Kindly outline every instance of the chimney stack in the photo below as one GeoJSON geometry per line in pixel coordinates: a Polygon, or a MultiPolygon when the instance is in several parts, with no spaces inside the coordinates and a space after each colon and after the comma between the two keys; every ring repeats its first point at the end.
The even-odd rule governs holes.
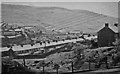
{"type": "Polygon", "coordinates": [[[109,23],[105,23],[105,27],[108,27],[109,25],[109,23]]]}

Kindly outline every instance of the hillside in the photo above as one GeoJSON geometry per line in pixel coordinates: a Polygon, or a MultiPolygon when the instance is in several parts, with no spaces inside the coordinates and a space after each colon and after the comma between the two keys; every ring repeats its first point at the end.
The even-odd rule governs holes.
{"type": "Polygon", "coordinates": [[[117,22],[117,19],[115,18],[100,14],[85,10],[71,10],[63,8],[57,7],[35,7],[29,6],[17,5],[1,4],[2,20],[8,22],[6,23],[21,25],[32,25],[37,26],[35,25],[40,26],[38,27],[42,29],[45,28],[47,30],[51,30],[56,29],[54,30],[69,31],[78,30],[89,33],[97,32],[99,29],[103,27],[105,22],[111,23],[110,24],[110,25],[114,30],[115,28],[113,24],[117,22]]]}

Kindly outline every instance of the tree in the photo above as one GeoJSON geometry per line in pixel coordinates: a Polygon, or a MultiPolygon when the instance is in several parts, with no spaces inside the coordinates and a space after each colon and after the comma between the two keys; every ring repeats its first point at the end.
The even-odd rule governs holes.
{"type": "Polygon", "coordinates": [[[120,38],[116,39],[115,43],[114,41],[113,44],[114,46],[115,44],[117,51],[120,51],[119,48],[120,50],[120,38]]]}
{"type": "Polygon", "coordinates": [[[85,47],[81,44],[77,45],[76,46],[74,49],[74,55],[75,53],[74,60],[74,66],[77,70],[78,69],[84,64],[84,51],[85,47]]]}

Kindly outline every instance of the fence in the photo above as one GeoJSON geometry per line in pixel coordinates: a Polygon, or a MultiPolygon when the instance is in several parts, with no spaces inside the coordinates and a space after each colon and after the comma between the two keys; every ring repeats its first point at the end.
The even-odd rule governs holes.
{"type": "MultiPolygon", "coordinates": [[[[102,66],[103,69],[103,66],[104,66],[104,68],[108,69],[117,68],[118,67],[119,68],[120,66],[118,65],[118,63],[116,65],[111,65],[111,63],[110,62],[108,62],[108,60],[105,60],[106,58],[103,58],[102,61],[99,62],[99,63],[94,63],[91,60],[89,60],[86,62],[86,61],[84,61],[83,66],[87,66],[83,69],[81,67],[80,69],[76,69],[74,64],[75,62],[74,61],[70,61],[70,66],[68,67],[69,68],[69,71],[68,72],[63,72],[59,70],[61,69],[60,67],[62,66],[60,64],[52,64],[53,65],[53,70],[57,70],[53,72],[47,72],[48,71],[48,69],[46,69],[48,64],[49,65],[50,63],[46,63],[43,60],[42,65],[38,68],[38,69],[42,70],[41,73],[45,74],[45,73],[51,73],[51,74],[64,74],[64,73],[69,74],[69,73],[79,73],[80,72],[94,71],[94,70],[97,70],[100,69],[101,67],[102,66]],[[42,67],[42,69],[40,67],[42,67]],[[102,66],[102,65],[104,65],[102,66]]],[[[23,65],[26,67],[26,64],[25,64],[25,59],[22,60],[24,61],[23,65]]],[[[89,58],[90,59],[90,58],[89,58]]]]}

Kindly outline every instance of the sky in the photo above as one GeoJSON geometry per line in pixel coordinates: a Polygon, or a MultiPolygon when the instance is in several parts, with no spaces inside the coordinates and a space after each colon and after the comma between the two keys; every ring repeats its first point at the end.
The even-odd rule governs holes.
{"type": "Polygon", "coordinates": [[[24,2],[23,0],[23,2],[19,2],[12,0],[13,2],[6,1],[4,0],[3,3],[16,4],[23,5],[27,5],[41,7],[61,7],[69,9],[80,9],[92,11],[98,13],[103,14],[117,18],[118,18],[118,2],[106,2],[108,1],[104,2],[98,2],[92,1],[94,2],[90,1],[92,2],[81,2],[83,1],[79,2],[74,2],[76,1],[72,2],[43,2],[37,1],[39,2],[35,1],[32,2],[28,1],[24,2]]]}

